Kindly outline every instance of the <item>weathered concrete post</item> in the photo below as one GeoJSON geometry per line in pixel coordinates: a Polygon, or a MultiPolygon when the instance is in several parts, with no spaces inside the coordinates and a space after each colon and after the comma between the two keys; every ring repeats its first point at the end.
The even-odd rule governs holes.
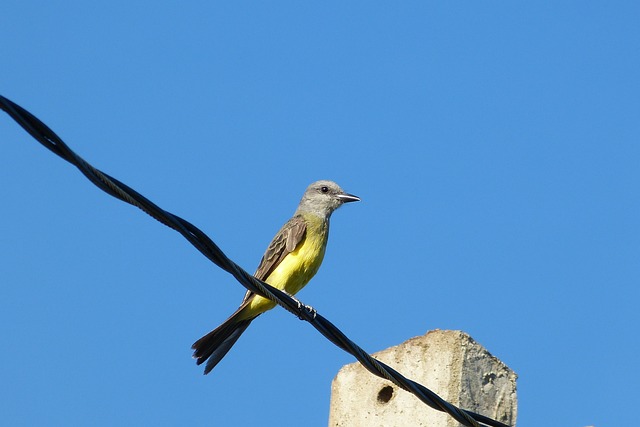
{"type": "MultiPolygon", "coordinates": [[[[425,386],[456,406],[490,417],[509,425],[515,426],[517,411],[516,374],[463,331],[436,330],[374,354],[376,358],[394,368],[407,377],[425,386]]],[[[329,427],[410,427],[414,426],[443,427],[461,426],[447,414],[430,408],[412,395],[389,382],[372,375],[357,362],[343,367],[333,381],[329,423],[329,427]]]]}

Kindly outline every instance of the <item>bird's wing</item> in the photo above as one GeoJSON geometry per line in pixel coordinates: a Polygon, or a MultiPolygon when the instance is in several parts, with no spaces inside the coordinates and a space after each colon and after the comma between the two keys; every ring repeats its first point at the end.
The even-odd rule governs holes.
{"type": "MultiPolygon", "coordinates": [[[[306,224],[302,216],[297,215],[288,220],[272,240],[263,256],[254,276],[260,280],[265,280],[290,252],[293,252],[299,244],[304,238],[306,230],[306,224]]],[[[243,300],[244,303],[254,294],[248,290],[243,300]]]]}

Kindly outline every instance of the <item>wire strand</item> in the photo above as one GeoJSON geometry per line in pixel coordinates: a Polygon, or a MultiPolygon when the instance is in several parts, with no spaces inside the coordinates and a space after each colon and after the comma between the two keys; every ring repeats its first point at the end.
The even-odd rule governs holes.
{"type": "Polygon", "coordinates": [[[360,347],[352,341],[328,320],[287,294],[255,278],[226,256],[223,252],[207,235],[194,225],[176,215],[164,210],[142,195],[122,182],[95,168],[70,149],[56,133],[31,113],[8,99],[0,95],[0,107],[35,139],[55,154],[75,166],[94,184],[108,194],[140,209],[161,223],[173,229],[184,236],[191,244],[216,265],[229,273],[246,288],[275,302],[296,316],[310,323],[324,336],[338,347],[354,356],[366,369],[375,375],[392,382],[401,388],[412,393],[424,403],[437,410],[445,412],[466,427],[479,427],[480,423],[495,427],[509,427],[508,425],[485,416],[461,409],[439,397],[438,395],[422,385],[405,377],[392,368],[372,357],[360,347]]]}

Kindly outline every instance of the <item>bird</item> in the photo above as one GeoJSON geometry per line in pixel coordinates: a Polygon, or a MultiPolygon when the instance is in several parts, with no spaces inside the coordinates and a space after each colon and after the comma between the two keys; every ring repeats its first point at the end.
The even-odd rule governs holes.
{"type": "MultiPolygon", "coordinates": [[[[345,203],[360,201],[360,197],[344,192],[336,182],[321,180],[308,185],[294,214],[275,235],[262,257],[254,276],[258,279],[293,296],[303,288],[317,272],[323,260],[328,239],[330,218],[333,212],[345,203]]],[[[251,323],[261,314],[275,307],[276,303],[251,291],[247,291],[238,309],[218,327],[202,337],[192,345],[193,355],[198,365],[206,362],[204,374],[208,374],[224,357],[251,323]]]]}

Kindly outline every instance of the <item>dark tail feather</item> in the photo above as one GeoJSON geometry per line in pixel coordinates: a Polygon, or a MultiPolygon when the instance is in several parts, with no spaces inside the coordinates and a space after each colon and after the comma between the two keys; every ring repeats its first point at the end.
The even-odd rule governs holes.
{"type": "Polygon", "coordinates": [[[192,345],[192,349],[194,350],[193,357],[197,359],[197,364],[199,365],[207,361],[204,372],[206,376],[222,359],[228,352],[246,329],[254,318],[242,320],[237,320],[240,310],[238,311],[217,328],[201,338],[192,345]]]}

